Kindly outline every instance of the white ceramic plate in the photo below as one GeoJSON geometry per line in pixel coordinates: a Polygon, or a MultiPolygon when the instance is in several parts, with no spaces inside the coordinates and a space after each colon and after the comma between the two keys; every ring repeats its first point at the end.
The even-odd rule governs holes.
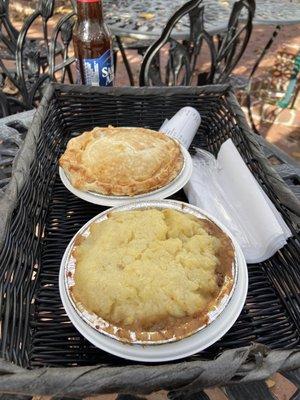
{"type": "Polygon", "coordinates": [[[136,200],[144,200],[163,199],[168,197],[182,189],[189,180],[192,174],[193,165],[191,157],[188,151],[181,145],[181,149],[184,159],[183,169],[175,179],[167,185],[152,192],[135,196],[108,196],[90,192],[84,192],[75,188],[72,186],[63,169],[59,166],[59,174],[62,181],[66,188],[76,196],[91,203],[104,206],[116,206],[131,203],[136,200]]]}
{"type": "Polygon", "coordinates": [[[178,359],[186,357],[205,349],[221,338],[231,327],[238,317],[243,307],[246,298],[248,286],[248,281],[247,266],[241,250],[239,246],[235,240],[225,227],[203,211],[199,211],[213,221],[217,223],[231,239],[235,248],[237,263],[237,280],[235,289],[230,300],[220,315],[210,324],[203,329],[191,336],[176,342],[171,342],[166,344],[152,345],[125,344],[114,339],[97,331],[86,323],[75,310],[68,297],[65,284],[65,264],[73,241],[71,241],[65,252],[61,265],[59,280],[60,293],[64,307],[71,321],[77,329],[83,336],[97,347],[110,353],[120,357],[132,360],[146,362],[164,362],[178,359]]]}

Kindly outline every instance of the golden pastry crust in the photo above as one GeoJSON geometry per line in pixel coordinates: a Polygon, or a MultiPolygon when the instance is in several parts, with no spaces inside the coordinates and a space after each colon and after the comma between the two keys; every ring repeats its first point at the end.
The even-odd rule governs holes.
{"type": "Polygon", "coordinates": [[[75,284],[72,288],[71,294],[80,311],[87,310],[104,320],[101,330],[125,342],[154,342],[177,340],[190,335],[208,322],[208,314],[233,287],[232,267],[234,259],[234,253],[231,241],[218,226],[208,220],[201,220],[192,215],[169,209],[147,209],[143,210],[116,212],[110,213],[108,219],[91,225],[89,237],[79,237],[72,252],[76,265],[74,279],[75,284]]]}
{"type": "Polygon", "coordinates": [[[168,184],[179,174],[183,165],[183,158],[179,144],[171,138],[164,134],[143,128],[110,127],[102,128],[97,127],[69,141],[65,152],[60,159],[59,164],[64,170],[73,186],[81,191],[90,191],[105,195],[132,196],[150,192],[168,184]]]}

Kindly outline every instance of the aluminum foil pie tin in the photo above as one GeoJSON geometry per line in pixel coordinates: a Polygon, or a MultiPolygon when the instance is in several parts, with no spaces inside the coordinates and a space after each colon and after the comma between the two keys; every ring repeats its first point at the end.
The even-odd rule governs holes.
{"type": "Polygon", "coordinates": [[[130,203],[137,200],[143,200],[143,201],[163,199],[170,196],[183,188],[190,178],[192,174],[193,166],[192,159],[188,151],[181,145],[180,145],[183,158],[183,165],[181,170],[177,176],[168,184],[158,189],[147,193],[134,196],[109,196],[91,192],[85,192],[75,188],[72,185],[62,167],[59,167],[59,173],[61,180],[67,189],[75,195],[80,198],[91,203],[104,206],[117,206],[130,203]]]}
{"type": "MultiPolygon", "coordinates": [[[[233,285],[229,293],[224,295],[215,307],[208,315],[208,322],[191,333],[193,337],[205,332],[214,324],[219,320],[229,306],[236,291],[241,267],[245,275],[246,264],[241,251],[235,240],[224,226],[203,211],[196,207],[182,202],[171,200],[163,200],[161,201],[141,201],[109,209],[96,216],[85,224],[77,233],[73,238],[65,252],[61,265],[61,275],[60,286],[61,296],[67,312],[71,319],[70,312],[77,321],[77,328],[79,320],[84,332],[92,330],[92,335],[103,339],[104,335],[108,339],[117,342],[123,346],[126,344],[120,342],[120,338],[118,335],[118,327],[112,325],[98,316],[88,311],[82,306],[74,301],[72,294],[72,288],[74,285],[74,275],[76,267],[76,261],[72,254],[75,244],[76,239],[80,236],[88,237],[90,233],[90,228],[91,224],[98,223],[107,219],[108,214],[117,211],[140,210],[149,208],[168,209],[172,209],[193,215],[200,219],[207,219],[215,223],[231,240],[234,250],[234,258],[232,266],[233,285]],[[108,333],[105,329],[108,326],[115,328],[108,333]]],[[[180,341],[178,342],[186,341],[189,337],[181,338],[176,337],[166,340],[156,341],[151,341],[151,333],[147,332],[145,336],[145,340],[136,340],[135,332],[131,332],[130,339],[130,346],[135,345],[142,347],[160,348],[165,345],[169,345],[173,342],[180,341]]],[[[228,323],[223,331],[225,333],[228,323]]]]}

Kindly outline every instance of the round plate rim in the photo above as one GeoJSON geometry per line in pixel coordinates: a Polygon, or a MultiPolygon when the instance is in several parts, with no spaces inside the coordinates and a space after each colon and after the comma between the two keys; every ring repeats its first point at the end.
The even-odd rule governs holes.
{"type": "Polygon", "coordinates": [[[64,186],[75,196],[93,204],[104,206],[117,206],[130,203],[134,201],[143,201],[155,199],[163,199],[172,195],[184,187],[191,177],[193,169],[193,162],[190,153],[180,144],[181,151],[184,158],[184,164],[182,169],[178,175],[169,183],[164,187],[157,189],[152,192],[142,195],[123,197],[125,196],[109,196],[97,194],[90,192],[85,192],[75,188],[70,182],[62,167],[59,166],[59,176],[64,186]]]}
{"type": "MultiPolygon", "coordinates": [[[[198,332],[197,332],[192,335],[197,335],[200,331],[204,331],[219,318],[228,306],[235,292],[239,273],[238,254],[242,254],[236,241],[229,231],[221,223],[204,211],[198,208],[187,203],[182,202],[173,200],[164,200],[162,201],[150,201],[146,202],[149,208],[152,204],[158,203],[163,204],[166,206],[170,204],[174,203],[178,206],[182,207],[182,205],[195,210],[203,216],[209,218],[214,222],[229,236],[233,243],[235,249],[236,257],[236,273],[237,277],[236,279],[235,286],[227,303],[225,306],[213,321],[198,332]]],[[[66,250],[62,260],[61,269],[63,268],[65,271],[65,263],[75,239],[77,235],[85,231],[91,223],[100,218],[104,213],[104,215],[109,211],[105,209],[105,211],[97,215],[80,228],[71,240],[66,250]]],[[[69,296],[67,293],[68,300],[73,308],[75,312],[82,321],[87,325],[98,334],[103,334],[98,331],[84,319],[80,315],[80,313],[70,300],[69,296]]],[[[140,207],[145,207],[144,202],[139,200],[140,207]]],[[[124,205],[118,208],[123,208],[127,209],[128,205],[124,205]]],[[[161,346],[165,344],[155,344],[153,345],[161,346]]],[[[241,262],[245,262],[244,258],[241,262]]],[[[123,345],[125,343],[119,342],[123,345]]],[[[240,255],[239,259],[241,259],[240,255]]]]}
{"type": "MultiPolygon", "coordinates": [[[[108,322],[97,316],[93,317],[93,314],[84,309],[81,311],[71,295],[70,288],[74,285],[69,283],[70,280],[73,284],[73,278],[72,274],[74,265],[72,257],[72,251],[77,235],[85,235],[91,225],[95,222],[100,222],[105,219],[108,214],[115,211],[122,211],[142,209],[151,207],[158,208],[174,209],[192,214],[196,214],[197,217],[211,220],[231,239],[234,249],[234,261],[232,267],[234,274],[233,284],[229,294],[222,298],[215,310],[211,310],[209,314],[210,320],[206,325],[202,325],[191,334],[193,334],[206,328],[219,316],[226,307],[235,290],[238,274],[236,248],[230,233],[224,225],[217,220],[208,217],[207,213],[205,213],[197,207],[185,202],[173,200],[155,200],[150,201],[142,201],[134,202],[109,209],[103,211],[87,222],[73,237],[65,253],[64,257],[65,263],[64,267],[65,271],[65,285],[67,289],[67,293],[69,300],[75,311],[87,324],[97,331],[115,339],[115,335],[109,333],[104,329],[100,329],[101,325],[108,322]]],[[[131,344],[152,345],[159,345],[168,342],[172,342],[176,341],[176,337],[172,339],[152,342],[150,341],[139,341],[141,340],[132,341],[131,344]]]]}

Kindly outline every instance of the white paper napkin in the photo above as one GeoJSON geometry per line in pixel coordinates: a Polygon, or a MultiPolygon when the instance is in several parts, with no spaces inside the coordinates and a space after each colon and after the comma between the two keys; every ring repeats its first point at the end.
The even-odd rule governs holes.
{"type": "Polygon", "coordinates": [[[281,216],[255,179],[243,160],[230,138],[221,147],[216,160],[210,153],[199,149],[193,159],[194,170],[192,176],[185,189],[189,202],[205,210],[217,218],[220,222],[224,223],[236,238],[242,249],[248,263],[260,262],[269,258],[286,244],[286,239],[291,236],[291,232],[281,216]]]}
{"type": "Polygon", "coordinates": [[[169,120],[165,120],[159,131],[167,134],[167,135],[176,139],[187,149],[189,148],[192,141],[199,127],[201,122],[201,118],[199,112],[195,108],[187,106],[187,107],[182,108],[169,120]]]}
{"type": "MultiPolygon", "coordinates": [[[[190,203],[196,205],[209,213],[225,225],[236,238],[242,249],[247,262],[252,263],[260,262],[269,258],[285,245],[287,238],[291,236],[291,232],[278,211],[255,179],[243,160],[230,138],[221,147],[216,160],[212,154],[198,149],[196,154],[193,158],[193,175],[184,189],[190,203]]],[[[164,122],[159,130],[180,141],[180,143],[188,149],[201,123],[201,117],[197,110],[191,107],[184,107],[175,114],[171,119],[164,122]]]]}

